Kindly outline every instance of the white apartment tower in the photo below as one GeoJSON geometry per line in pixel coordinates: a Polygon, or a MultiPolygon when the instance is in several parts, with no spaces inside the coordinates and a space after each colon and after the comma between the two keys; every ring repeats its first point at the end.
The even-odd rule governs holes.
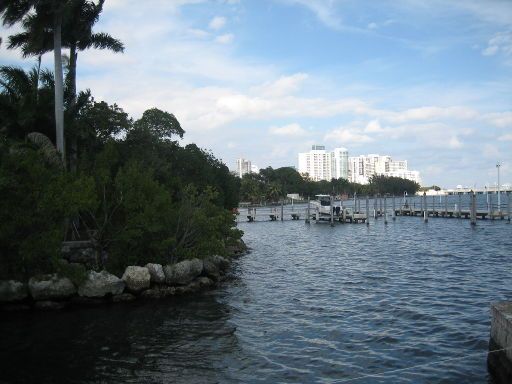
{"type": "Polygon", "coordinates": [[[349,167],[348,158],[349,160],[348,154],[348,150],[345,148],[335,148],[331,155],[332,161],[332,177],[337,179],[341,178],[348,179],[348,173],[349,167]]]}
{"type": "Polygon", "coordinates": [[[331,180],[332,176],[332,155],[330,152],[326,152],[324,146],[317,145],[313,145],[311,150],[309,152],[299,153],[299,167],[298,171],[303,175],[307,175],[312,181],[331,180]]]}
{"type": "Polygon", "coordinates": [[[408,170],[407,160],[393,161],[390,156],[381,156],[377,154],[369,154],[349,158],[349,181],[362,184],[367,184],[372,176],[377,175],[381,175],[393,177],[398,177],[408,179],[416,182],[420,185],[421,181],[418,171],[414,171],[408,170]]]}
{"type": "Polygon", "coordinates": [[[408,170],[408,165],[406,160],[395,161],[388,155],[383,156],[376,154],[363,155],[352,157],[348,157],[348,150],[344,148],[336,148],[331,152],[326,151],[324,146],[317,145],[313,145],[309,152],[299,153],[298,159],[299,163],[298,171],[303,175],[307,175],[313,181],[327,180],[343,178],[356,183],[363,184],[367,184],[372,176],[379,175],[404,178],[414,181],[420,184],[421,182],[420,176],[418,171],[408,170]]]}
{"type": "Polygon", "coordinates": [[[236,160],[236,165],[237,173],[238,177],[242,178],[244,174],[247,174],[252,172],[252,168],[251,161],[243,158],[240,158],[236,160]]]}

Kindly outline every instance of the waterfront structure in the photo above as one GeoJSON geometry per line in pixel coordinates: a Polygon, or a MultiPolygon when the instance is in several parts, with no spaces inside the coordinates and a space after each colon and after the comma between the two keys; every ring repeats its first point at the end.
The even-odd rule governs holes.
{"type": "Polygon", "coordinates": [[[247,174],[252,173],[252,165],[250,160],[247,160],[243,158],[240,158],[236,160],[236,173],[238,177],[242,178],[244,174],[247,174]]]}

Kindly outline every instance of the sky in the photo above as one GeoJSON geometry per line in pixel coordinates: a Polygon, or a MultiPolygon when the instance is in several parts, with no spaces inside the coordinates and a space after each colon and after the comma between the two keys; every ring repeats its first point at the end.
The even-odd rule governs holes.
{"type": "MultiPolygon", "coordinates": [[[[174,114],[185,131],[184,145],[191,142],[211,151],[232,169],[240,156],[261,167],[298,166],[298,153],[308,151],[312,144],[348,148],[350,156],[373,153],[392,156],[395,160],[408,160],[409,169],[420,171],[424,186],[434,184],[449,188],[459,185],[480,187],[496,184],[499,161],[502,183],[512,183],[512,1],[506,0],[392,0],[223,0],[213,1],[191,0],[107,0],[95,31],[108,33],[122,40],[126,48],[124,54],[93,50],[80,53],[78,59],[78,89],[89,88],[96,99],[116,103],[134,118],[139,118],[146,109],[156,107],[174,114]]],[[[19,52],[6,50],[4,43],[0,49],[0,64],[30,67],[36,62],[32,59],[22,60],[19,52]]],[[[53,67],[52,55],[43,57],[44,66],[53,67]]],[[[0,28],[4,41],[9,34],[18,30],[0,28]]]]}

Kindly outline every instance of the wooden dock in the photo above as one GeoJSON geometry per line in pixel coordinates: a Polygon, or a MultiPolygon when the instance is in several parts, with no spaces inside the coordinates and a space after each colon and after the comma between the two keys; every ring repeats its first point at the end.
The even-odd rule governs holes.
{"type": "Polygon", "coordinates": [[[375,221],[383,218],[385,223],[390,219],[394,220],[399,216],[420,217],[426,221],[430,218],[445,218],[468,219],[472,224],[476,224],[477,220],[504,220],[511,221],[512,194],[508,192],[500,195],[492,194],[466,194],[438,196],[415,195],[411,196],[397,196],[381,195],[360,197],[356,196],[350,199],[341,201],[332,199],[331,204],[332,213],[320,212],[315,208],[314,204],[306,203],[291,205],[283,202],[279,205],[261,206],[240,208],[237,217],[237,221],[247,220],[249,222],[273,222],[290,220],[323,223],[364,223],[368,224],[372,217],[375,221]]]}

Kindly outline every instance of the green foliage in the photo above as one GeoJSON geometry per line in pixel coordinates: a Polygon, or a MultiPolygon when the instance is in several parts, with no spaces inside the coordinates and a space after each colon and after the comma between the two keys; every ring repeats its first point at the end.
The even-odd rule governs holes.
{"type": "Polygon", "coordinates": [[[360,195],[389,194],[402,194],[405,190],[410,194],[414,193],[419,189],[419,185],[412,181],[395,177],[375,176],[371,179],[369,184],[364,185],[350,182],[345,179],[333,179],[329,181],[324,180],[315,182],[307,178],[303,178],[294,168],[286,167],[275,169],[269,167],[261,170],[259,174],[246,174],[242,177],[240,189],[240,200],[254,203],[271,202],[275,202],[291,193],[297,193],[304,197],[313,197],[318,194],[352,195],[356,193],[360,195]]]}
{"type": "Polygon", "coordinates": [[[69,263],[64,260],[58,260],[54,266],[55,272],[60,276],[69,278],[74,284],[78,286],[87,280],[87,271],[84,265],[76,263],[69,263]]]}
{"type": "Polygon", "coordinates": [[[95,198],[90,177],[77,178],[49,165],[37,150],[31,148],[4,143],[0,149],[0,277],[16,276],[25,277],[38,273],[46,273],[54,270],[55,260],[59,257],[60,243],[64,237],[66,219],[95,204],[95,198]]]}
{"type": "Polygon", "coordinates": [[[153,109],[146,110],[141,118],[134,123],[134,130],[140,130],[149,132],[156,137],[160,139],[170,139],[171,136],[178,135],[181,139],[185,132],[174,115],[156,108],[151,108],[153,109]]]}

